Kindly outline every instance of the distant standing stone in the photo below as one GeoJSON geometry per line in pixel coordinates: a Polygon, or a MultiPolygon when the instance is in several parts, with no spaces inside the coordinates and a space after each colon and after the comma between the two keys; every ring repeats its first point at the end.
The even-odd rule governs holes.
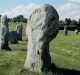
{"type": "Polygon", "coordinates": [[[22,40],[22,30],[23,28],[21,23],[17,23],[16,27],[16,31],[18,35],[18,40],[22,40]]]}
{"type": "Polygon", "coordinates": [[[64,27],[64,31],[66,37],[68,34],[68,26],[66,25],[64,27]]]}
{"type": "Polygon", "coordinates": [[[8,19],[6,15],[5,15],[1,17],[1,21],[0,32],[0,48],[3,49],[11,50],[8,45],[8,36],[9,30],[8,23],[8,19]]]}
{"type": "Polygon", "coordinates": [[[46,71],[50,70],[51,66],[51,57],[49,51],[49,44],[51,40],[55,38],[58,32],[58,27],[59,27],[58,23],[59,21],[59,17],[57,12],[54,7],[48,4],[46,4],[41,6],[40,6],[35,9],[29,18],[27,25],[27,28],[26,33],[28,37],[28,41],[27,52],[27,57],[25,61],[24,68],[31,71],[41,73],[39,72],[46,71]]]}
{"type": "Polygon", "coordinates": [[[18,42],[18,35],[16,31],[10,31],[9,33],[9,37],[8,38],[10,43],[13,44],[17,44],[18,42]]]}

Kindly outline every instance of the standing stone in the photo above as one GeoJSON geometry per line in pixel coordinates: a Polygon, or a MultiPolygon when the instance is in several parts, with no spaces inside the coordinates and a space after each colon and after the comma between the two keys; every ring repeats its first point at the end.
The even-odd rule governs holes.
{"type": "Polygon", "coordinates": [[[66,25],[64,27],[64,31],[66,37],[68,34],[68,26],[66,25]]]}
{"type": "Polygon", "coordinates": [[[17,44],[18,42],[18,35],[16,31],[10,31],[9,34],[9,38],[8,38],[10,43],[13,44],[17,44]]]}
{"type": "Polygon", "coordinates": [[[25,61],[24,68],[30,71],[37,72],[39,73],[43,71],[47,71],[50,70],[51,66],[51,57],[49,51],[49,44],[51,40],[55,38],[58,32],[58,27],[59,17],[57,12],[51,5],[45,4],[45,5],[37,7],[33,12],[28,21],[26,35],[27,33],[28,38],[28,42],[27,53],[27,57],[25,61]]]}
{"type": "Polygon", "coordinates": [[[9,30],[8,23],[8,19],[6,15],[5,15],[1,17],[1,21],[0,34],[0,48],[3,49],[11,50],[8,45],[8,36],[9,30]]]}
{"type": "Polygon", "coordinates": [[[23,30],[22,25],[21,23],[17,23],[16,27],[16,31],[18,35],[18,40],[22,40],[22,28],[23,30]]]}

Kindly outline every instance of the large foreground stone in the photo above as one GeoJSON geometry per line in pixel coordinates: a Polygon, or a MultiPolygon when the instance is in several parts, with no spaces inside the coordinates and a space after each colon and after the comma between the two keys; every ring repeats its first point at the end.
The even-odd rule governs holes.
{"type": "Polygon", "coordinates": [[[1,21],[0,32],[0,49],[5,49],[10,50],[9,46],[8,45],[8,36],[9,30],[8,23],[8,19],[6,15],[5,15],[1,17],[1,21]]]}
{"type": "Polygon", "coordinates": [[[55,38],[58,32],[58,27],[59,17],[57,11],[50,5],[47,4],[40,6],[35,9],[31,15],[28,21],[26,35],[27,33],[28,39],[27,53],[27,57],[25,61],[24,68],[31,71],[35,72],[39,72],[38,73],[43,71],[47,71],[50,70],[51,66],[51,57],[49,51],[49,44],[51,40],[55,38]]]}

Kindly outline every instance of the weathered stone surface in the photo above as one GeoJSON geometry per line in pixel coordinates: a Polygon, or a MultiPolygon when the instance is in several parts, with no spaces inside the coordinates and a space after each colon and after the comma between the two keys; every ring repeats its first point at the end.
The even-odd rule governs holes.
{"type": "Polygon", "coordinates": [[[18,35],[18,40],[22,40],[22,30],[23,28],[21,23],[17,23],[16,27],[16,31],[18,35]]]}
{"type": "Polygon", "coordinates": [[[1,21],[0,34],[0,47],[1,49],[5,49],[10,50],[9,46],[8,45],[8,35],[9,31],[8,24],[8,19],[6,15],[5,15],[1,17],[1,21]]]}
{"type": "Polygon", "coordinates": [[[10,30],[8,39],[10,43],[14,44],[18,43],[18,35],[16,31],[11,31],[10,30]]]}
{"type": "Polygon", "coordinates": [[[28,41],[27,52],[27,56],[25,61],[24,68],[34,72],[41,72],[45,70],[47,71],[48,70],[51,68],[51,59],[49,51],[49,44],[51,40],[55,38],[58,32],[58,27],[59,17],[57,11],[50,5],[47,4],[40,6],[35,9],[31,15],[28,21],[26,33],[28,37],[28,41]]]}

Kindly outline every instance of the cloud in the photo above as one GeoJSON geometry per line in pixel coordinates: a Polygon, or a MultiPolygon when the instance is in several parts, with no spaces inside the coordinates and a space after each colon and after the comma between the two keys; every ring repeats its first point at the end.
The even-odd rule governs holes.
{"type": "Polygon", "coordinates": [[[68,0],[75,3],[80,3],[80,0],[68,0]]]}
{"type": "Polygon", "coordinates": [[[77,11],[74,11],[70,14],[72,18],[73,19],[77,19],[77,21],[80,17],[80,10],[75,10],[77,11]]]}
{"type": "Polygon", "coordinates": [[[58,12],[63,13],[68,12],[72,10],[72,4],[70,3],[66,3],[68,4],[65,4],[61,6],[58,8],[58,12]]]}
{"type": "Polygon", "coordinates": [[[79,8],[80,10],[79,5],[77,5],[73,3],[67,3],[63,5],[58,7],[58,11],[59,13],[60,19],[63,19],[64,21],[65,18],[78,19],[80,18],[80,12],[79,8]]]}
{"type": "MultiPolygon", "coordinates": [[[[79,8],[80,10],[80,5],[77,5],[73,3],[67,3],[62,5],[58,7],[56,7],[56,8],[59,14],[61,20],[62,18],[64,20],[66,18],[76,19],[80,18],[80,12],[79,8]]],[[[14,7],[16,8],[11,8],[11,9],[2,13],[2,14],[6,14],[8,17],[12,18],[18,16],[16,15],[21,15],[21,13],[24,17],[28,18],[34,9],[37,8],[38,5],[33,3],[26,5],[21,5],[14,7]]]]}
{"type": "Polygon", "coordinates": [[[37,6],[36,4],[30,3],[32,4],[25,5],[21,5],[14,7],[16,8],[11,8],[11,9],[2,13],[2,15],[6,14],[9,18],[11,18],[15,17],[19,15],[22,15],[27,18],[28,17],[29,17],[32,12],[37,6]]]}

